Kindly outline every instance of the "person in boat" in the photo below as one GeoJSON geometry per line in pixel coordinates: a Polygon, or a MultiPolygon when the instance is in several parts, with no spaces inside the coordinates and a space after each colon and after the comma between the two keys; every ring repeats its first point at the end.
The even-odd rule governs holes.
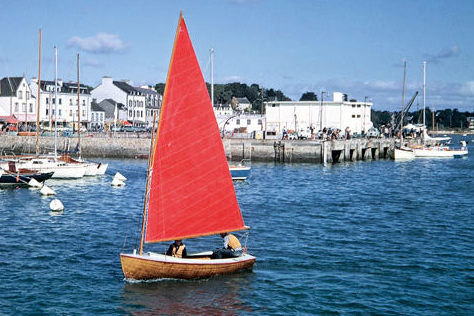
{"type": "Polygon", "coordinates": [[[167,253],[166,251],[166,255],[175,257],[180,258],[186,258],[187,256],[186,246],[182,243],[182,240],[175,240],[169,247],[167,253]]]}
{"type": "Polygon", "coordinates": [[[237,237],[236,237],[232,234],[230,234],[226,232],[227,233],[222,233],[219,235],[223,238],[224,246],[223,248],[220,248],[214,251],[212,257],[214,259],[229,258],[238,257],[242,255],[243,253],[242,247],[240,242],[237,237]]]}

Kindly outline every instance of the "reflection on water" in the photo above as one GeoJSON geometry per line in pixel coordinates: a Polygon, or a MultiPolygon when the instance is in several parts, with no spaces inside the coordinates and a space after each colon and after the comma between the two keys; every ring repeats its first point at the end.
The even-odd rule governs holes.
{"type": "Polygon", "coordinates": [[[247,304],[244,299],[251,290],[253,273],[248,271],[231,275],[219,276],[204,280],[164,280],[149,282],[125,283],[121,296],[121,302],[125,312],[136,315],[181,314],[194,314],[213,315],[225,313],[231,315],[239,313],[252,311],[250,304],[247,304]]]}

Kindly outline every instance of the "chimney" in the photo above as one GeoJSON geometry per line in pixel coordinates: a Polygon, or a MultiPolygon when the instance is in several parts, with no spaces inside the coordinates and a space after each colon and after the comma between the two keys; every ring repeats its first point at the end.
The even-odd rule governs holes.
{"type": "Polygon", "coordinates": [[[113,80],[112,77],[107,76],[103,76],[105,77],[102,77],[102,84],[106,85],[110,85],[113,84],[113,80]]]}

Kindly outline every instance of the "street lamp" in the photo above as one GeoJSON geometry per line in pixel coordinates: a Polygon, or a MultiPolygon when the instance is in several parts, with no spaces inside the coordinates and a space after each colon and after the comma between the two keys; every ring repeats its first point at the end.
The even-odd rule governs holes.
{"type": "Polygon", "coordinates": [[[322,128],[323,122],[322,116],[323,112],[323,97],[325,93],[327,97],[328,95],[328,93],[324,91],[321,91],[320,109],[320,131],[322,131],[323,127],[322,128]]]}

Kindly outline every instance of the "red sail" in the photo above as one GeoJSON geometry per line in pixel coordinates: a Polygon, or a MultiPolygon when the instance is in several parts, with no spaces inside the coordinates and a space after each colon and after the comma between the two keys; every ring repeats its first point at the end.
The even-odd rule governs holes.
{"type": "Polygon", "coordinates": [[[236,197],[219,130],[210,99],[186,26],[184,19],[180,16],[164,94],[155,147],[146,230],[146,242],[155,242],[216,234],[220,232],[240,230],[245,228],[236,197]]]}

